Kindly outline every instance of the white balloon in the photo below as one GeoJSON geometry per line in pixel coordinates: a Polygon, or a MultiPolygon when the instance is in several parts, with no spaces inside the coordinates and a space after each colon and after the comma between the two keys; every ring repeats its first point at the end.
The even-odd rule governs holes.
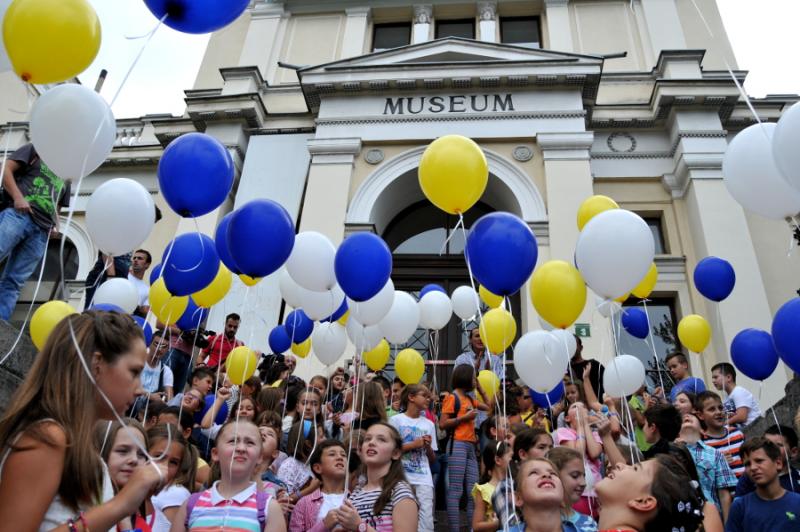
{"type": "Polygon", "coordinates": [[[612,397],[619,398],[633,394],[644,384],[645,378],[645,368],[641,361],[637,358],[631,355],[622,354],[616,357],[607,365],[604,373],[603,382],[605,391],[612,397]]]}
{"type": "Polygon", "coordinates": [[[47,91],[34,104],[31,112],[30,125],[31,141],[42,160],[55,174],[62,178],[82,178],[90,174],[102,164],[112,152],[116,137],[116,124],[112,111],[104,99],[93,90],[85,86],[76,84],[61,84],[47,91]]]}
{"type": "Polygon", "coordinates": [[[555,327],[549,323],[540,316],[538,316],[538,320],[542,330],[548,331],[552,331],[555,330],[555,327]]]}
{"type": "Polygon", "coordinates": [[[395,291],[393,282],[390,278],[381,290],[373,297],[365,301],[357,302],[347,297],[347,302],[351,317],[355,317],[360,323],[366,326],[374,325],[378,323],[384,318],[391,308],[394,298],[395,291]]]}
{"type": "Polygon", "coordinates": [[[328,237],[320,233],[312,231],[300,232],[296,237],[292,251],[286,263],[286,268],[289,274],[298,285],[308,290],[319,292],[330,290],[336,283],[334,264],[336,249],[328,237]]]}
{"type": "Polygon", "coordinates": [[[127,313],[131,313],[135,311],[139,301],[138,289],[127,279],[121,278],[111,278],[100,285],[95,292],[92,305],[105,304],[112,304],[117,306],[127,313]]]}
{"type": "Polygon", "coordinates": [[[416,330],[419,324],[420,313],[415,300],[411,295],[406,292],[400,291],[395,291],[394,300],[391,308],[385,317],[379,322],[378,326],[381,332],[388,342],[394,344],[404,344],[408,339],[416,330]]]}
{"type": "Polygon", "coordinates": [[[383,336],[378,325],[364,326],[351,316],[347,321],[346,326],[347,335],[355,347],[357,351],[361,352],[370,350],[377,346],[383,338],[383,336]]]}
{"type": "Polygon", "coordinates": [[[473,317],[478,313],[479,305],[479,295],[469,286],[460,286],[454,290],[451,299],[453,311],[461,320],[467,320],[473,317]]]}
{"type": "Polygon", "coordinates": [[[337,362],[344,352],[347,344],[347,335],[345,329],[339,324],[335,322],[326,322],[318,325],[312,334],[312,348],[315,355],[321,362],[327,366],[331,365],[337,362]]]}
{"type": "Polygon", "coordinates": [[[301,305],[300,306],[309,318],[315,321],[329,317],[340,307],[345,295],[339,286],[335,285],[332,289],[322,292],[311,291],[299,286],[301,305]]]}
{"type": "Polygon", "coordinates": [[[567,353],[557,337],[546,331],[539,330],[526,333],[518,341],[514,350],[514,364],[518,374],[525,384],[535,391],[542,393],[546,393],[553,389],[563,378],[566,373],[569,360],[567,353]]]}
{"type": "Polygon", "coordinates": [[[292,279],[287,270],[284,267],[279,274],[279,286],[282,297],[291,308],[301,308],[302,304],[301,293],[302,288],[292,279]]]}
{"type": "Polygon", "coordinates": [[[797,148],[800,144],[800,104],[795,103],[780,118],[774,131],[772,146],[773,157],[777,167],[780,171],[784,180],[796,190],[800,190],[800,152],[797,148]]]}
{"type": "Polygon", "coordinates": [[[100,250],[113,256],[117,256],[130,252],[142,244],[149,235],[155,222],[155,206],[150,194],[139,182],[126,178],[116,178],[103,183],[93,192],[87,203],[86,210],[86,225],[92,240],[100,250]]]}
{"type": "Polygon", "coordinates": [[[598,312],[604,317],[609,318],[614,315],[621,310],[621,304],[612,299],[607,299],[600,296],[595,296],[595,301],[598,312]]]}
{"type": "Polygon", "coordinates": [[[12,0],[0,0],[0,73],[2,73],[12,69],[11,64],[3,43],[1,28],[5,13],[12,0]]]}
{"type": "Polygon", "coordinates": [[[598,214],[585,225],[578,238],[575,255],[576,264],[588,286],[597,294],[613,299],[623,295],[635,288],[648,272],[654,258],[654,243],[651,230],[643,219],[631,211],[620,209],[613,209],[598,214]]]}
{"type": "Polygon", "coordinates": [[[438,330],[446,326],[449,322],[452,316],[453,312],[451,300],[445,293],[437,291],[429,291],[418,303],[420,314],[419,321],[419,325],[425,329],[438,330]]]}
{"type": "Polygon", "coordinates": [[[577,341],[572,332],[562,329],[554,329],[550,333],[555,336],[559,343],[565,351],[570,360],[575,354],[577,350],[577,341]]]}

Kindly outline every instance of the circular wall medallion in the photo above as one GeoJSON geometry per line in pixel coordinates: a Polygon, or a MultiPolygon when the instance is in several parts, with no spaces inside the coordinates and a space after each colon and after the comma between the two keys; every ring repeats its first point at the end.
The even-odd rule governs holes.
{"type": "Polygon", "coordinates": [[[527,162],[533,158],[533,151],[530,147],[524,146],[518,146],[513,150],[512,154],[515,160],[522,162],[527,162]]]}
{"type": "Polygon", "coordinates": [[[378,164],[384,160],[384,154],[382,150],[378,149],[371,149],[366,152],[365,157],[366,162],[370,164],[378,164]]]}
{"type": "Polygon", "coordinates": [[[634,152],[637,146],[637,141],[632,135],[626,132],[614,132],[607,139],[607,145],[610,150],[615,153],[630,153],[634,152]]]}

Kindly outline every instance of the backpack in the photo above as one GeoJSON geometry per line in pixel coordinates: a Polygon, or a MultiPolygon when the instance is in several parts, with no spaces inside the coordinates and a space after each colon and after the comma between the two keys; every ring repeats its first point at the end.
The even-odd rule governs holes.
{"type": "MultiPolygon", "coordinates": [[[[266,520],[266,507],[271,497],[270,493],[256,489],[257,516],[261,531],[265,530],[266,520]]],[[[204,492],[197,492],[192,494],[191,494],[187,502],[187,510],[184,524],[187,531],[189,530],[189,523],[192,512],[198,501],[204,492]]]]}
{"type": "MultiPolygon", "coordinates": [[[[446,431],[446,435],[444,439],[441,443],[440,448],[446,450],[448,455],[452,454],[453,449],[454,435],[455,431],[455,427],[446,431]]],[[[453,416],[456,418],[461,407],[461,401],[458,393],[454,392],[451,394],[454,398],[454,411],[453,416]]]]}

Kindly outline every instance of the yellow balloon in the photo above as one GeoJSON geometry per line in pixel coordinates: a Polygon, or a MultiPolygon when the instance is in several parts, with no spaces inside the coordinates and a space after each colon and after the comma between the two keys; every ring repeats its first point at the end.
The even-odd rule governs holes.
{"type": "Polygon", "coordinates": [[[301,358],[307,357],[310,352],[312,344],[311,343],[311,338],[309,337],[304,341],[298,344],[296,343],[292,343],[291,348],[292,353],[296,355],[301,358]]]}
{"type": "Polygon", "coordinates": [[[577,225],[579,230],[582,230],[585,225],[595,216],[600,213],[609,210],[619,208],[618,204],[612,199],[603,195],[595,195],[584,201],[579,208],[577,216],[577,225]]]}
{"type": "Polygon", "coordinates": [[[397,376],[406,384],[418,384],[425,372],[424,362],[423,358],[419,352],[414,349],[408,348],[399,352],[395,360],[395,369],[397,376]]]}
{"type": "Polygon", "coordinates": [[[225,361],[225,366],[228,378],[234,384],[240,386],[254,374],[257,366],[257,357],[255,351],[245,346],[240,346],[232,349],[225,361]]]}
{"type": "Polygon", "coordinates": [[[262,277],[258,277],[256,278],[249,276],[245,274],[240,274],[239,277],[242,282],[246,285],[250,287],[254,286],[259,283],[262,279],[262,277]]]}
{"type": "Polygon", "coordinates": [[[499,308],[503,301],[503,297],[495,294],[491,292],[483,286],[479,286],[479,294],[481,299],[485,304],[491,308],[499,308]]]}
{"type": "Polygon", "coordinates": [[[348,310],[336,321],[343,326],[345,326],[350,316],[350,311],[348,310]]]}
{"type": "Polygon", "coordinates": [[[159,321],[167,325],[176,323],[188,306],[189,296],[174,296],[168,291],[162,278],[158,278],[151,286],[149,292],[149,298],[150,308],[159,321]]]}
{"type": "Polygon", "coordinates": [[[533,305],[539,315],[548,323],[555,327],[564,329],[568,327],[578,318],[585,306],[587,293],[585,283],[579,271],[572,265],[565,261],[551,260],[539,267],[533,274],[530,285],[530,294],[533,305]]]}
{"type": "Polygon", "coordinates": [[[630,293],[627,293],[613,300],[616,302],[621,304],[625,302],[630,297],[630,293]]]}
{"type": "Polygon", "coordinates": [[[677,331],[680,342],[694,352],[701,353],[708,345],[711,338],[711,329],[707,320],[701,316],[694,314],[685,317],[680,321],[677,331]]]}
{"type": "Polygon", "coordinates": [[[52,330],[66,317],[77,312],[72,306],[65,302],[61,301],[49,301],[38,308],[34,313],[31,319],[30,326],[30,335],[33,342],[37,349],[42,350],[52,330]]]}
{"type": "Polygon", "coordinates": [[[390,357],[390,347],[388,342],[383,338],[376,347],[369,351],[363,352],[363,357],[364,361],[370,370],[375,371],[382,370],[388,362],[390,357]]]}
{"type": "Polygon", "coordinates": [[[648,272],[639,284],[630,292],[636,297],[640,299],[646,299],[652,292],[655,287],[658,277],[658,271],[655,263],[652,263],[648,272]]]}
{"type": "Polygon", "coordinates": [[[487,396],[494,396],[498,394],[501,382],[496,374],[489,370],[481,370],[478,375],[478,380],[482,389],[486,392],[487,396]]]}
{"type": "Polygon", "coordinates": [[[489,311],[483,315],[479,330],[482,341],[490,353],[499,354],[509,347],[515,338],[517,329],[516,323],[511,313],[504,309],[498,308],[489,311]]]}
{"type": "Polygon", "coordinates": [[[87,0],[15,0],[7,9],[3,22],[3,37],[6,50],[14,70],[24,81],[35,84],[45,84],[65,81],[76,76],[88,68],[98,53],[101,40],[101,25],[96,12],[87,0]]]}
{"type": "Polygon", "coordinates": [[[232,274],[224,264],[220,262],[218,273],[209,285],[191,296],[195,303],[200,307],[209,308],[216,304],[223,299],[230,289],[232,282],[232,274]]]}
{"type": "Polygon", "coordinates": [[[463,214],[480,199],[488,183],[488,164],[481,148],[469,138],[458,135],[445,135],[432,142],[424,152],[418,169],[419,183],[424,194],[435,206],[451,214],[463,214]]]}

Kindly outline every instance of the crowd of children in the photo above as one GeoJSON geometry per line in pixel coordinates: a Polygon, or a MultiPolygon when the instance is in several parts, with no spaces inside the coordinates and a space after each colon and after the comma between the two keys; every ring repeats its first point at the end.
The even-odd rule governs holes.
{"type": "Polygon", "coordinates": [[[735,368],[725,363],[713,367],[713,384],[723,395],[707,390],[703,381],[690,376],[686,359],[680,353],[666,359],[674,384],[670,392],[643,389],[624,400],[607,397],[597,383],[597,365],[579,359],[565,379],[565,398],[556,404],[536,406],[528,389],[513,383],[494,395],[480,387],[473,364],[457,364],[446,390],[389,380],[380,374],[347,375],[343,368],[305,382],[291,375],[278,357],[265,373],[235,387],[219,371],[196,367],[186,384],[175,382],[161,363],[163,336],[158,332],[148,348],[136,323],[125,315],[90,311],[64,319],[55,329],[0,421],[0,521],[6,530],[154,532],[181,531],[360,531],[505,530],[535,532],[618,530],[652,532],[800,530],[800,473],[790,465],[799,452],[796,432],[778,424],[759,436],[746,439],[741,429],[759,416],[758,406],[746,389],[736,386],[735,368]],[[447,514],[436,522],[437,506],[447,514]]]}

